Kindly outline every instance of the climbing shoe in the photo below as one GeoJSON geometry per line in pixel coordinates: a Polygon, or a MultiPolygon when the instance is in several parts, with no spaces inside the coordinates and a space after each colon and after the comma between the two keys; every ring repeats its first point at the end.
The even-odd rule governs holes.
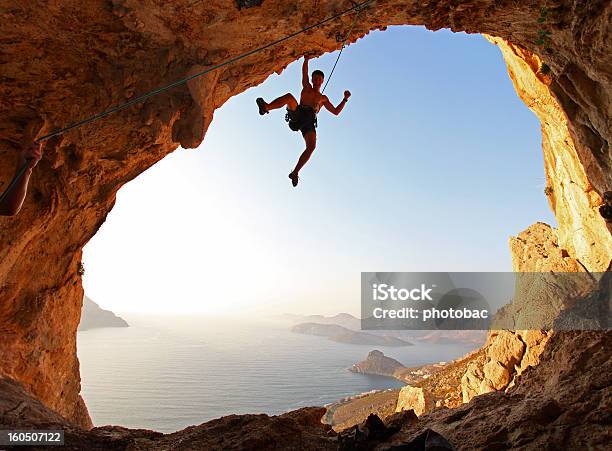
{"type": "Polygon", "coordinates": [[[264,98],[257,98],[256,101],[257,104],[259,109],[259,114],[262,115],[267,114],[270,112],[266,109],[265,105],[265,101],[262,99],[264,98]]]}
{"type": "Polygon", "coordinates": [[[296,187],[298,184],[299,179],[298,175],[297,175],[292,172],[287,176],[291,179],[293,187],[296,187]]]}

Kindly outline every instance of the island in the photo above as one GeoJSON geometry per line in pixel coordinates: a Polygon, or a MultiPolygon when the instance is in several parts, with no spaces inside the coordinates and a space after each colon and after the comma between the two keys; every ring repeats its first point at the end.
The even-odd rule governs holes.
{"type": "Polygon", "coordinates": [[[325,324],[308,322],[310,323],[301,323],[296,325],[291,328],[291,332],[319,336],[323,336],[333,341],[350,344],[363,345],[386,346],[411,346],[412,343],[395,337],[382,335],[375,335],[364,332],[352,330],[337,324],[325,324]]]}
{"type": "Polygon", "coordinates": [[[349,368],[350,371],[356,373],[394,377],[398,371],[407,368],[398,361],[390,357],[385,356],[384,353],[378,350],[371,350],[368,354],[365,360],[355,364],[349,368]]]}

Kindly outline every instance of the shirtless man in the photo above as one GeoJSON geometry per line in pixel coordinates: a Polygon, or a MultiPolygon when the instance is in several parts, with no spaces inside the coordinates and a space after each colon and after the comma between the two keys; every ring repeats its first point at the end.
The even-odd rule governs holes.
{"type": "Polygon", "coordinates": [[[300,157],[294,169],[289,175],[293,186],[297,186],[299,178],[299,172],[309,159],[316,148],[316,136],[317,114],[322,106],[335,115],[339,115],[351,95],[350,91],[345,91],[343,100],[336,106],[332,105],[327,96],[321,94],[321,89],[324,79],[324,74],[319,69],[312,72],[312,84],[309,78],[308,62],[311,56],[305,55],[302,70],[302,88],[299,104],[290,92],[268,103],[261,98],[256,99],[260,115],[268,114],[272,110],[287,106],[287,112],[286,119],[290,128],[295,131],[301,131],[306,144],[306,148],[300,157]]]}
{"type": "Polygon", "coordinates": [[[41,159],[43,151],[42,145],[38,143],[32,143],[29,147],[24,150],[21,154],[18,162],[16,175],[23,165],[27,164],[25,171],[14,187],[12,188],[0,202],[0,216],[14,216],[19,212],[26,197],[29,180],[33,169],[41,159]]]}

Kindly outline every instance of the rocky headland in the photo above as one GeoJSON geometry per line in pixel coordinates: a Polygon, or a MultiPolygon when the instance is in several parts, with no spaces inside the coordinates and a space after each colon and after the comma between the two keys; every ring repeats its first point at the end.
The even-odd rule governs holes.
{"type": "Polygon", "coordinates": [[[395,377],[396,371],[403,369],[405,369],[405,366],[395,359],[385,356],[383,352],[374,349],[373,351],[369,352],[366,359],[353,365],[348,369],[352,372],[366,374],[386,376],[391,377],[395,377]]]}
{"type": "Polygon", "coordinates": [[[103,309],[96,303],[86,296],[84,296],[80,322],[77,330],[82,331],[99,328],[110,327],[129,327],[129,324],[122,318],[121,318],[111,311],[103,309]]]}

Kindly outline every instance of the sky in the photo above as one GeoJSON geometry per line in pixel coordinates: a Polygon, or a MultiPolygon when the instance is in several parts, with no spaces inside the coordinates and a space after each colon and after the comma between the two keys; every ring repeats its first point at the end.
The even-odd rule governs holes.
{"type": "MultiPolygon", "coordinates": [[[[290,91],[298,99],[301,86],[301,59],[259,85],[233,98],[218,110],[203,142],[198,149],[178,149],[119,190],[116,204],[102,227],[84,249],[84,292],[98,304],[114,311],[158,314],[263,315],[287,313],[332,314],[344,311],[358,315],[361,271],[512,271],[508,239],[538,220],[556,225],[543,192],[545,186],[539,122],[516,95],[499,50],[479,35],[427,30],[421,27],[389,27],[385,32],[377,31],[347,47],[325,93],[337,104],[346,88],[353,94],[341,116],[320,112],[317,149],[300,174],[300,185],[294,189],[287,177],[304,147],[301,135],[288,129],[282,109],[259,117],[254,98],[272,99],[290,91]]],[[[338,53],[332,53],[311,61],[310,71],[321,68],[327,75],[338,53]]]]}

